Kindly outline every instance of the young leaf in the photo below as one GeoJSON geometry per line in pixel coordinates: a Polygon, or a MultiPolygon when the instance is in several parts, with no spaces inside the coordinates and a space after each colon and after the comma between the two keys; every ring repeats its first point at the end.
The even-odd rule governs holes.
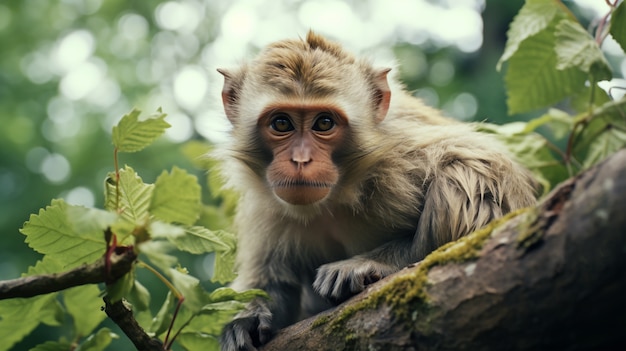
{"type": "Polygon", "coordinates": [[[170,269],[168,273],[171,279],[172,284],[182,293],[185,298],[183,305],[192,312],[197,312],[207,303],[211,302],[206,291],[201,287],[198,279],[176,269],[170,269]]]}
{"type": "Polygon", "coordinates": [[[520,44],[528,38],[546,29],[553,20],[565,17],[563,10],[556,1],[534,0],[527,0],[525,4],[513,20],[507,33],[507,40],[504,52],[497,64],[497,69],[500,70],[502,64],[513,56],[518,50],[520,44]]]}
{"type": "Polygon", "coordinates": [[[155,183],[155,187],[150,207],[150,213],[156,217],[166,222],[191,225],[199,218],[201,207],[201,189],[198,183],[196,176],[189,174],[184,170],[174,167],[169,175],[165,170],[158,178],[155,183]]]}
{"type": "Polygon", "coordinates": [[[75,351],[104,351],[109,345],[113,339],[117,339],[118,335],[112,332],[107,328],[102,328],[95,333],[89,336],[75,351]]]}
{"type": "Polygon", "coordinates": [[[163,134],[170,125],[163,119],[167,116],[159,109],[157,113],[143,120],[139,120],[140,110],[133,109],[131,112],[123,116],[118,125],[114,126],[112,136],[114,146],[121,152],[136,152],[141,150],[149,145],[157,138],[163,134]]]}
{"type": "Polygon", "coordinates": [[[236,236],[230,232],[222,231],[214,231],[213,233],[220,238],[221,242],[226,245],[229,249],[227,250],[216,251],[214,272],[211,281],[218,282],[224,284],[233,280],[236,276],[235,272],[236,246],[236,236]]]}
{"type": "Polygon", "coordinates": [[[554,27],[550,27],[529,38],[520,44],[517,53],[510,60],[505,79],[508,97],[507,102],[509,113],[514,114],[541,108],[554,104],[582,89],[587,78],[585,73],[576,68],[571,68],[560,70],[556,69],[557,59],[554,49],[555,44],[554,27]]]}
{"type": "Polygon", "coordinates": [[[173,316],[172,312],[177,301],[171,291],[169,291],[164,302],[159,311],[153,319],[148,331],[156,335],[160,335],[166,331],[173,316]]]}
{"type": "Polygon", "coordinates": [[[148,211],[153,194],[154,188],[154,184],[145,184],[135,171],[130,166],[127,166],[119,171],[120,176],[119,195],[119,204],[117,204],[117,194],[115,176],[114,172],[109,174],[105,182],[105,209],[112,211],[117,211],[116,205],[118,205],[122,218],[133,224],[144,225],[149,216],[148,211]]]}
{"type": "Polygon", "coordinates": [[[624,5],[624,2],[620,2],[620,3],[612,14],[611,16],[610,29],[610,33],[614,39],[618,42],[621,47],[623,51],[626,51],[626,5],[624,5]]]}
{"type": "Polygon", "coordinates": [[[102,300],[100,296],[100,289],[95,285],[85,285],[72,288],[64,291],[63,296],[64,304],[67,311],[73,318],[75,334],[82,337],[88,335],[106,318],[106,314],[101,311],[102,304],[102,300]]]}
{"type": "Polygon", "coordinates": [[[146,287],[141,284],[138,280],[135,280],[131,289],[129,293],[126,298],[132,305],[134,311],[145,311],[149,308],[150,298],[150,294],[146,287]]]}
{"type": "Polygon", "coordinates": [[[557,69],[562,70],[573,68],[577,68],[587,73],[591,73],[595,81],[610,79],[612,75],[610,67],[598,45],[585,29],[577,22],[566,20],[561,20],[556,27],[556,44],[555,49],[557,56],[557,69]]]}
{"type": "Polygon", "coordinates": [[[132,270],[116,281],[112,284],[107,286],[106,293],[109,298],[112,302],[116,302],[129,295],[135,281],[135,272],[136,271],[132,270]]]}
{"type": "Polygon", "coordinates": [[[26,243],[35,250],[43,254],[48,255],[63,265],[63,269],[70,269],[86,263],[91,263],[101,257],[105,250],[106,245],[104,239],[103,231],[96,226],[92,231],[78,232],[68,216],[68,208],[72,208],[73,213],[86,209],[81,207],[68,205],[62,200],[53,200],[50,206],[40,210],[39,214],[30,216],[29,221],[25,223],[20,232],[26,236],[26,243]]]}

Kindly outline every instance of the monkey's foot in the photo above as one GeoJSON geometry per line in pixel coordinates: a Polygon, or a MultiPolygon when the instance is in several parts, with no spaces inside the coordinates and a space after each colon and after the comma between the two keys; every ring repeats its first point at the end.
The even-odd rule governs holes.
{"type": "Polygon", "coordinates": [[[364,290],[366,286],[373,283],[398,270],[396,267],[358,256],[352,258],[323,265],[318,270],[313,286],[317,293],[335,303],[339,303],[364,290]]]}

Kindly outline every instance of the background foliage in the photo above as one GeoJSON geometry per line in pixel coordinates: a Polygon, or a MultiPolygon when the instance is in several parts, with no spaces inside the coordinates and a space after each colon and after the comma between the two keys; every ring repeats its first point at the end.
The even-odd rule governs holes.
{"type": "MultiPolygon", "coordinates": [[[[204,203],[220,204],[211,195],[202,170],[210,166],[196,157],[206,150],[204,137],[214,137],[212,130],[223,130],[222,124],[210,122],[221,112],[215,98],[219,79],[208,73],[221,64],[237,64],[213,53],[231,45],[242,48],[236,57],[257,50],[259,43],[249,38],[236,42],[224,32],[238,5],[249,6],[254,1],[200,3],[196,2],[66,0],[57,2],[20,1],[0,4],[0,43],[3,48],[0,64],[0,224],[4,238],[0,253],[0,279],[16,278],[41,257],[24,244],[24,236],[17,231],[31,214],[50,204],[52,198],[63,198],[71,204],[104,207],[104,180],[113,168],[111,127],[134,106],[151,112],[161,105],[170,116],[165,120],[173,126],[172,131],[142,152],[122,156],[121,165],[128,163],[149,183],[156,182],[162,170],[177,166],[200,177],[204,203]],[[190,9],[196,12],[195,22],[175,20],[190,9]]],[[[585,80],[597,81],[612,77],[622,77],[623,53],[610,37],[603,46],[604,56],[595,53],[586,26],[595,26],[601,14],[587,11],[573,2],[565,2],[571,12],[558,11],[559,1],[528,1],[527,12],[511,30],[514,40],[505,47],[505,34],[514,16],[523,5],[522,1],[492,1],[444,2],[438,6],[448,14],[465,5],[482,16],[483,34],[478,46],[462,46],[463,40],[448,39],[442,32],[411,32],[400,22],[383,33],[393,33],[368,45],[358,43],[351,46],[398,58],[401,79],[419,96],[457,118],[500,123],[542,117],[530,124],[489,129],[520,145],[519,155],[542,152],[547,163],[533,167],[547,185],[597,160],[609,150],[623,146],[622,122],[606,94],[585,86],[585,80]],[[540,91],[546,83],[528,81],[527,61],[536,57],[518,56],[532,52],[550,54],[543,58],[562,68],[550,71],[565,91],[540,91]],[[588,141],[562,163],[563,155],[545,150],[546,139],[527,136],[537,128],[555,149],[567,150],[571,134],[588,141]],[[508,61],[499,74],[494,68],[499,61],[508,61]],[[504,81],[509,91],[522,90],[506,99],[504,81]],[[571,16],[581,20],[582,27],[567,19],[571,16]],[[554,51],[557,42],[571,44],[554,51]],[[546,109],[555,102],[557,109],[546,109]]],[[[80,321],[81,313],[68,307],[71,318],[58,320],[58,302],[41,299],[36,303],[49,306],[47,320],[59,327],[41,326],[13,349],[27,349],[44,341],[71,335],[75,326],[96,323],[80,321]]],[[[216,287],[208,281],[214,270],[212,254],[180,256],[180,261],[208,288],[216,287]]],[[[228,226],[223,211],[232,210],[232,203],[225,207],[202,208],[201,223],[214,230],[228,226]]],[[[167,288],[150,275],[140,277],[157,302],[149,306],[155,315],[167,294],[167,288]]],[[[316,1],[289,2],[277,2],[282,15],[315,10],[316,1]]],[[[347,6],[348,10],[367,19],[376,1],[353,4],[327,0],[327,6],[347,6]]],[[[92,287],[72,292],[88,300],[98,294],[92,287]]],[[[296,23],[291,34],[282,29],[281,37],[305,33],[302,23],[296,23]]],[[[315,29],[349,42],[331,27],[315,29]]],[[[127,349],[125,337],[113,341],[112,349],[127,349]]],[[[32,303],[17,315],[28,315],[28,308],[38,308],[32,303]]],[[[550,67],[540,60],[537,68],[550,67]]],[[[618,33],[624,27],[612,25],[618,33]]],[[[424,1],[421,6],[436,6],[424,1]]]]}

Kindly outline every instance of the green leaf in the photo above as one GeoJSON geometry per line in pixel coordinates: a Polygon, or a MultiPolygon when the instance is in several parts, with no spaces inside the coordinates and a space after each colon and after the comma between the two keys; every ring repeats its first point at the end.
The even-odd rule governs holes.
{"type": "Polygon", "coordinates": [[[207,303],[211,302],[206,291],[202,288],[198,279],[176,269],[171,269],[168,271],[172,283],[180,293],[181,292],[185,299],[183,305],[192,312],[195,313],[201,309],[207,303]]]}
{"type": "Polygon", "coordinates": [[[565,12],[558,2],[550,0],[527,0],[525,4],[513,20],[507,33],[507,40],[504,52],[497,64],[497,69],[500,70],[502,63],[508,60],[518,51],[520,44],[528,38],[546,29],[553,20],[565,17],[565,12]]]}
{"type": "Polygon", "coordinates": [[[163,241],[153,241],[155,240],[142,243],[139,247],[141,254],[143,254],[148,258],[150,262],[164,272],[168,270],[178,264],[178,259],[172,255],[168,254],[176,249],[171,243],[163,241]]]}
{"type": "Polygon", "coordinates": [[[95,285],[84,285],[63,291],[63,298],[65,307],[68,313],[72,316],[74,324],[75,335],[82,337],[88,335],[106,318],[106,314],[101,309],[103,303],[100,294],[100,289],[95,285]]]}
{"type": "Polygon", "coordinates": [[[181,333],[176,339],[179,344],[187,350],[219,351],[219,343],[218,339],[214,336],[202,333],[181,333]]]}
{"type": "Polygon", "coordinates": [[[26,243],[36,251],[51,257],[63,265],[63,269],[70,269],[86,263],[91,263],[103,256],[106,246],[102,230],[95,226],[92,231],[78,231],[68,216],[68,208],[73,208],[71,212],[81,211],[80,207],[68,205],[62,200],[53,200],[50,206],[40,210],[37,215],[33,214],[24,225],[20,232],[26,236],[26,243]]]}
{"type": "Polygon", "coordinates": [[[593,117],[590,122],[586,124],[576,143],[575,148],[577,155],[581,155],[584,158],[583,167],[588,168],[620,149],[626,147],[626,121],[623,116],[626,108],[626,98],[618,101],[612,101],[605,104],[601,107],[594,110],[593,117]]]}
{"type": "Polygon", "coordinates": [[[208,155],[211,150],[213,150],[213,146],[207,142],[196,140],[192,140],[185,143],[181,150],[185,157],[191,161],[195,167],[205,170],[210,170],[214,162],[208,155]]]}
{"type": "Polygon", "coordinates": [[[523,131],[523,133],[529,133],[534,131],[541,126],[547,126],[552,132],[554,138],[558,140],[563,138],[571,132],[573,127],[573,120],[571,116],[562,110],[554,109],[549,109],[548,112],[540,117],[532,119],[531,121],[527,122],[526,126],[523,131]]]}
{"type": "Polygon", "coordinates": [[[116,302],[129,295],[133,287],[135,280],[135,272],[136,271],[132,270],[126,274],[113,283],[114,284],[107,285],[106,292],[107,295],[112,302],[116,302]]]}
{"type": "Polygon", "coordinates": [[[554,50],[555,42],[554,29],[552,26],[523,41],[520,45],[517,54],[510,59],[505,79],[508,97],[507,103],[510,114],[525,112],[546,107],[558,102],[582,89],[587,78],[585,73],[576,68],[571,68],[560,70],[556,70],[557,58],[554,50]]]}
{"type": "Polygon", "coordinates": [[[120,178],[119,193],[119,204],[117,204],[117,195],[115,173],[109,173],[105,183],[106,192],[105,193],[105,209],[112,211],[116,211],[119,205],[120,214],[122,218],[133,224],[140,225],[144,225],[149,216],[148,210],[152,199],[154,188],[154,184],[145,184],[135,171],[129,165],[119,171],[120,178]]]}
{"type": "Polygon", "coordinates": [[[134,280],[133,285],[129,293],[126,297],[128,301],[132,304],[134,311],[144,311],[149,308],[150,298],[150,294],[146,287],[141,284],[138,280],[134,280]]]}
{"type": "Polygon", "coordinates": [[[148,331],[156,335],[160,335],[166,331],[173,317],[172,311],[176,303],[176,299],[170,290],[168,293],[164,302],[159,311],[153,319],[148,331]]]}
{"type": "Polygon", "coordinates": [[[624,3],[625,2],[621,2],[614,11],[611,16],[610,27],[609,31],[613,38],[618,42],[621,47],[623,51],[626,51],[626,9],[624,3]]]}
{"type": "Polygon", "coordinates": [[[72,345],[70,342],[66,341],[48,341],[46,342],[38,345],[33,348],[32,348],[28,351],[65,351],[72,350],[72,345]]]}
{"type": "Polygon", "coordinates": [[[192,225],[199,217],[201,209],[201,189],[198,183],[196,176],[189,174],[184,170],[174,167],[171,173],[164,172],[156,179],[152,201],[150,205],[150,212],[156,217],[166,222],[192,225]]]}
{"type": "Polygon", "coordinates": [[[230,232],[222,231],[214,231],[213,233],[219,237],[222,243],[223,243],[230,248],[224,251],[217,251],[215,259],[215,267],[212,279],[211,280],[215,282],[219,282],[223,284],[232,281],[236,276],[234,267],[236,258],[236,236],[230,232]]]}
{"type": "Polygon", "coordinates": [[[113,339],[119,338],[119,336],[107,328],[102,328],[96,333],[89,336],[75,351],[104,351],[109,345],[113,339]]]}
{"type": "Polygon", "coordinates": [[[566,20],[562,20],[557,24],[555,33],[556,39],[556,44],[555,49],[557,56],[557,69],[562,70],[573,68],[577,68],[584,72],[592,74],[594,81],[611,79],[612,76],[610,67],[598,45],[588,32],[577,22],[566,20]]]}
{"type": "Polygon", "coordinates": [[[58,326],[62,324],[63,318],[63,311],[56,299],[57,293],[44,295],[30,298],[17,298],[4,300],[0,300],[0,341],[0,351],[8,350],[25,336],[31,333],[42,321],[49,325],[58,326]]]}
{"type": "Polygon", "coordinates": [[[167,116],[159,109],[157,113],[143,120],[139,120],[140,111],[135,109],[123,116],[118,125],[113,127],[112,137],[114,146],[121,152],[137,152],[150,145],[153,141],[164,133],[164,131],[171,126],[163,119],[167,116]]]}
{"type": "Polygon", "coordinates": [[[254,289],[246,290],[242,292],[238,292],[232,288],[224,287],[214,290],[209,296],[210,300],[214,303],[220,302],[231,301],[237,301],[247,303],[258,297],[270,298],[268,294],[262,290],[254,289]]]}

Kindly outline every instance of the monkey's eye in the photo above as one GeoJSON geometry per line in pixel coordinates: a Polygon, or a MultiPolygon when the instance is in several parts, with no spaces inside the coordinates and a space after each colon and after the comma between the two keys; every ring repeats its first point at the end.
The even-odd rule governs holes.
{"type": "Polygon", "coordinates": [[[271,128],[278,132],[287,132],[293,130],[294,128],[289,118],[285,115],[280,114],[276,116],[272,119],[270,124],[271,128]]]}
{"type": "Polygon", "coordinates": [[[324,113],[319,115],[315,121],[313,126],[313,130],[323,132],[328,131],[334,127],[335,123],[333,119],[329,114],[324,113]]]}

